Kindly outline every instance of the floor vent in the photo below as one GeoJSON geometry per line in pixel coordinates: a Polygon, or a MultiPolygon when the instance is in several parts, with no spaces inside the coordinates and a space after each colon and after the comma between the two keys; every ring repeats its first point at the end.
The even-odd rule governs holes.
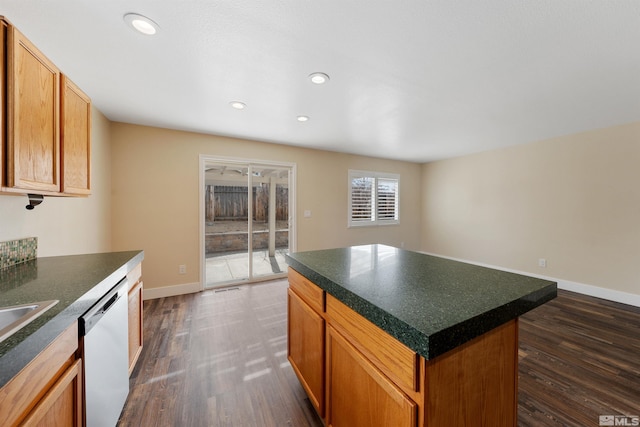
{"type": "Polygon", "coordinates": [[[216,290],[213,292],[218,293],[230,291],[240,290],[240,288],[238,287],[234,287],[232,288],[228,288],[216,290]]]}

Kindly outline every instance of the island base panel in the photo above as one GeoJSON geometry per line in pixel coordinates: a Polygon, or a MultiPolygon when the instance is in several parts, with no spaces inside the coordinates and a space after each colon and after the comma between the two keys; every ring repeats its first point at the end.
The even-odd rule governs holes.
{"type": "Polygon", "coordinates": [[[518,324],[516,319],[488,332],[477,338],[426,363],[425,425],[429,427],[442,426],[458,426],[470,425],[492,427],[515,427],[517,422],[518,324]]]}

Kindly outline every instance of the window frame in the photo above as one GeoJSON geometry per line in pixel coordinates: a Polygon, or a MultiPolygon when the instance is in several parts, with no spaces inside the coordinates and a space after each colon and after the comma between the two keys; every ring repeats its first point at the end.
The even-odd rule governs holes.
{"type": "Polygon", "coordinates": [[[400,174],[348,169],[348,228],[376,226],[400,225],[400,174]],[[352,184],[354,178],[368,178],[373,179],[372,209],[371,216],[375,219],[363,220],[353,220],[353,188],[352,184]],[[378,186],[379,180],[396,180],[395,203],[395,219],[377,219],[379,198],[378,197],[378,186]]]}

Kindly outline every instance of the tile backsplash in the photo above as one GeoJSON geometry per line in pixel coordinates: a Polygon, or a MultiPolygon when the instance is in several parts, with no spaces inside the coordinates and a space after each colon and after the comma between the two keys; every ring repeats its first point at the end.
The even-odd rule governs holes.
{"type": "Polygon", "coordinates": [[[31,237],[29,238],[19,239],[10,241],[0,242],[0,269],[2,269],[18,264],[37,258],[37,237],[31,237]]]}

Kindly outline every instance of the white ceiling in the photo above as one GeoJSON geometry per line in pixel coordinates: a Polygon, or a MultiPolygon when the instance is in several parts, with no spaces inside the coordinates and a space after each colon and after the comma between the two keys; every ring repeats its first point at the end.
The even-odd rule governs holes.
{"type": "Polygon", "coordinates": [[[0,0],[0,11],[91,97],[95,106],[111,120],[419,162],[424,162],[640,120],[640,0],[631,0],[265,0],[126,0],[0,0]],[[160,24],[160,32],[154,37],[139,35],[125,25],[122,16],[129,11],[143,14],[160,24]],[[328,85],[312,85],[306,77],[317,70],[331,75],[328,85]],[[235,99],[248,104],[246,109],[238,112],[228,105],[235,99]],[[297,115],[309,115],[307,123],[296,122],[297,115]]]}

